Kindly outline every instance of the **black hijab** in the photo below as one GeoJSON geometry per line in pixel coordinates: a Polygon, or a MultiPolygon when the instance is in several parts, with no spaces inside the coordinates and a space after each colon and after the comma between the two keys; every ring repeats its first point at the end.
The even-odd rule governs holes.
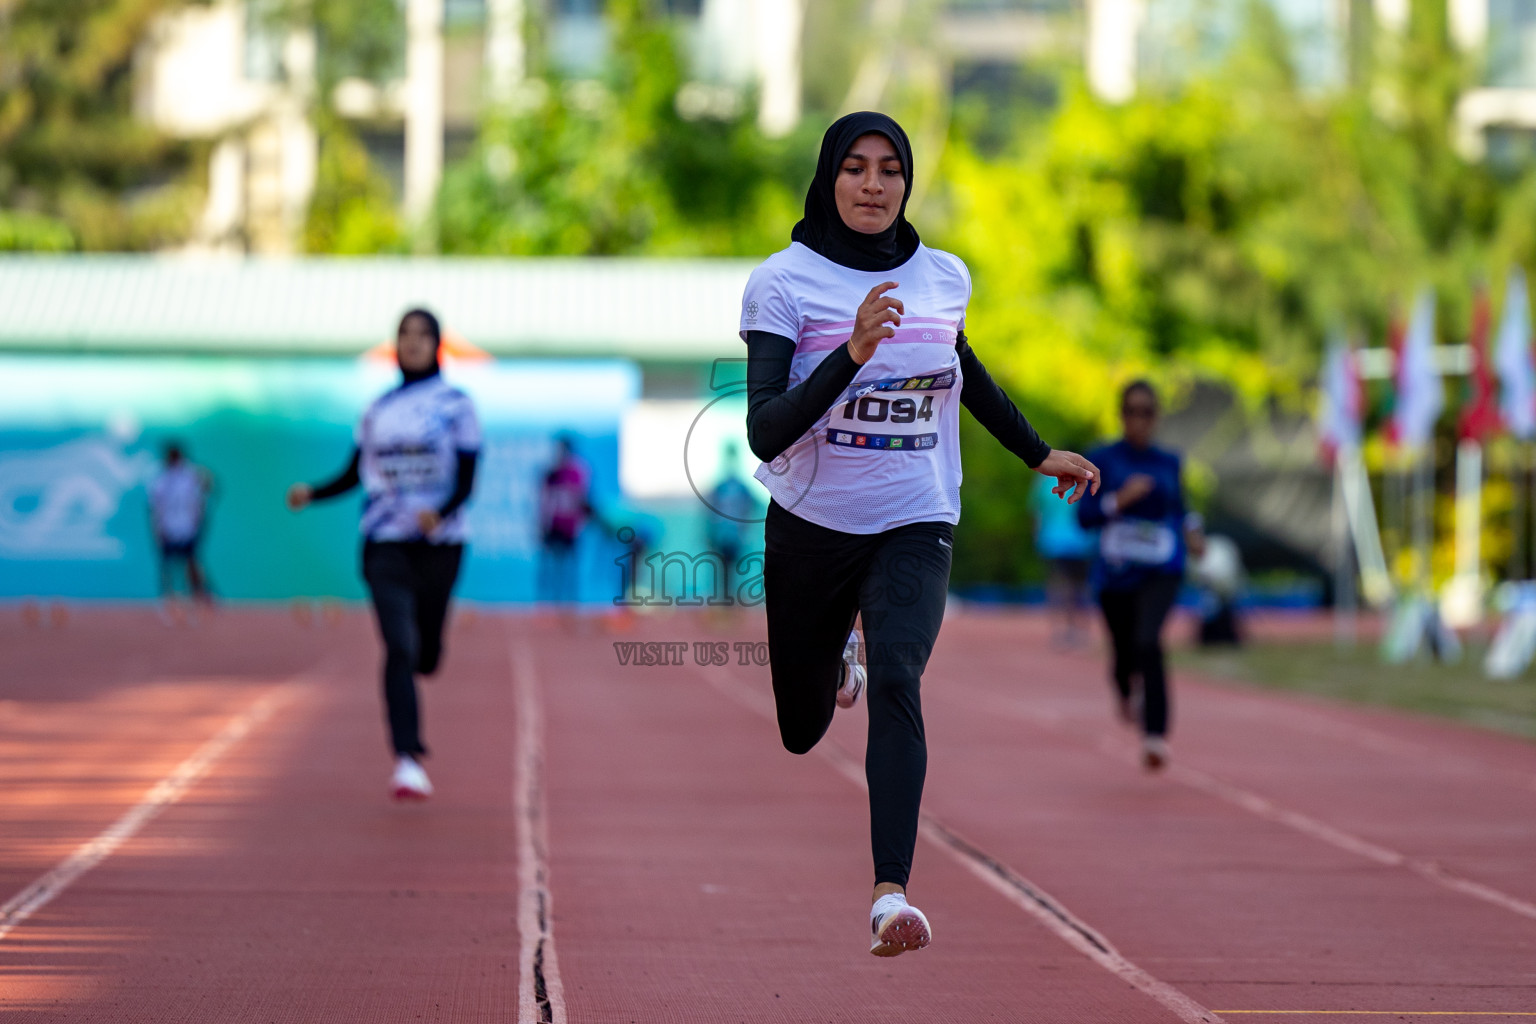
{"type": "Polygon", "coordinates": [[[400,324],[401,329],[410,318],[419,316],[437,346],[431,366],[423,370],[412,371],[400,366],[404,384],[409,385],[438,375],[440,371],[441,328],[438,318],[431,312],[423,308],[416,308],[407,312],[401,317],[400,324]]]}
{"type": "Polygon", "coordinates": [[[806,195],[804,218],[793,227],[792,238],[834,262],[854,270],[867,271],[891,270],[909,260],[919,245],[918,235],[904,216],[913,181],[911,146],[905,132],[893,119],[884,114],[866,111],[849,114],[835,121],[825,132],[814,177],[806,195]],[[857,139],[872,132],[889,138],[901,161],[906,187],[897,217],[886,230],[877,234],[864,234],[845,225],[837,209],[833,186],[843,160],[857,139]]]}

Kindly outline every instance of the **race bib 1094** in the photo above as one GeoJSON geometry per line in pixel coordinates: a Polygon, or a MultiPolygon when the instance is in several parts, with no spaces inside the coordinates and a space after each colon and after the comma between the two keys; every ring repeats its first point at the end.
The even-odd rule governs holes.
{"type": "Polygon", "coordinates": [[[936,428],[945,403],[952,395],[956,377],[953,368],[936,373],[858,383],[850,386],[843,400],[832,408],[827,427],[827,439],[830,444],[846,447],[885,451],[931,451],[937,447],[939,435],[936,428]]]}

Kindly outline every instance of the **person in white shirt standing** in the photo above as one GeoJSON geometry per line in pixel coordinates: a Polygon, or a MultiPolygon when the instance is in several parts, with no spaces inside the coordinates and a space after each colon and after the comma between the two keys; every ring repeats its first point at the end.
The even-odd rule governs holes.
{"type": "Polygon", "coordinates": [[[193,599],[206,605],[211,603],[211,595],[198,556],[198,547],[204,529],[208,499],[212,491],[211,477],[204,469],[188,461],[180,442],[166,443],[164,451],[164,467],[148,487],[148,494],[152,525],[160,561],[159,583],[162,596],[169,608],[175,595],[174,578],[177,564],[184,566],[189,591],[193,599]]]}
{"type": "Polygon", "coordinates": [[[356,430],[354,451],[347,468],[324,485],[293,484],[287,495],[288,506],[297,512],[313,501],[334,498],[362,484],[366,494],[361,523],[363,537],[362,570],[369,589],[384,649],[383,690],[391,742],[397,760],[391,786],[396,799],[426,799],[433,787],[419,761],[428,751],[422,741],[416,674],[432,675],[440,665],[451,594],[461,565],[466,535],[463,507],[472,491],[482,435],[471,399],[441,378],[438,356],[442,333],[436,316],[418,308],[403,315],[397,334],[397,356],[403,383],[370,404],[356,430]]]}
{"type": "Polygon", "coordinates": [[[899,124],[882,114],[861,111],[829,126],[791,247],[771,256],[752,273],[744,295],[739,333],[748,346],[748,441],[763,463],[756,475],[773,496],[766,516],[764,581],[772,681],[782,742],[792,753],[808,753],[825,734],[837,706],[851,707],[867,686],[869,721],[866,760],[875,884],[870,919],[872,954],[891,957],[929,944],[929,920],[906,900],[927,757],[918,687],[943,617],[959,503],[958,409],[962,405],[1027,466],[1056,480],[1055,493],[1074,502],[1098,482],[1097,470],[1080,456],[1046,446],[971,351],[963,330],[972,281],[960,258],[923,246],[904,214],[914,172],[910,144],[899,124]],[[864,637],[850,632],[858,616],[864,637]]]}

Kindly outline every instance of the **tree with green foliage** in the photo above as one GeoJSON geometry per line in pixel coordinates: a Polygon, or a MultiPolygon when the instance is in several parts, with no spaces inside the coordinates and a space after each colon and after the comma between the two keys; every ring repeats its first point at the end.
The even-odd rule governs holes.
{"type": "Polygon", "coordinates": [[[274,34],[296,30],[313,33],[316,42],[313,92],[307,97],[320,144],[315,185],[304,227],[302,250],[317,254],[355,255],[404,252],[408,249],[408,237],[388,181],[372,162],[355,123],[339,115],[334,106],[338,84],[351,77],[380,86],[403,73],[405,28],[402,4],[394,0],[247,0],[265,5],[264,20],[274,34]]]}
{"type": "MultiPolygon", "coordinates": [[[[1247,34],[1219,67],[1112,107],[1073,87],[1056,115],[1000,155],[982,155],[966,137],[953,138],[942,170],[949,221],[933,237],[968,260],[976,287],[967,322],[978,352],[1033,414],[1047,437],[1078,438],[1112,430],[1117,386],[1133,376],[1150,376],[1175,398],[1200,379],[1232,388],[1252,413],[1266,413],[1276,401],[1296,412],[1308,408],[1323,338],[1341,328],[1378,343],[1417,288],[1429,283],[1440,295],[1442,341],[1463,341],[1475,286],[1517,261],[1532,263],[1532,172],[1508,172],[1468,159],[1453,146],[1453,106],[1470,79],[1466,60],[1447,39],[1443,3],[1415,0],[1409,31],[1399,38],[1382,32],[1371,73],[1351,89],[1322,93],[1301,86],[1275,23],[1259,8],[1247,34]]],[[[987,481],[966,514],[993,526],[967,530],[955,572],[991,575],[1008,520],[1023,521],[1029,482],[1010,480],[986,445],[967,445],[968,483],[987,481]]]]}
{"type": "Polygon", "coordinates": [[[169,138],[133,116],[132,56],[154,18],[198,0],[0,0],[0,251],[149,250],[177,243],[190,233],[203,197],[207,146],[169,138]]]}
{"type": "Polygon", "coordinates": [[[641,0],[616,0],[607,8],[613,46],[600,79],[570,81],[545,66],[525,82],[509,107],[489,111],[471,154],[448,169],[436,212],[442,251],[454,254],[580,255],[650,254],[691,256],[757,254],[779,247],[799,213],[801,180],[809,174],[811,151],[803,134],[782,140],[767,140],[756,127],[750,97],[740,97],[734,108],[686,117],[678,109],[691,94],[718,101],[729,94],[687,91],[687,70],[671,25],[641,0]]]}

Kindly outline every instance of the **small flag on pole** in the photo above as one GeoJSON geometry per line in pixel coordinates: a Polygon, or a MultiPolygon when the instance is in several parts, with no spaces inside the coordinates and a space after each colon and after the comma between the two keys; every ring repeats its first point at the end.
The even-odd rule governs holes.
{"type": "Polygon", "coordinates": [[[1363,414],[1363,393],[1356,358],[1352,349],[1342,336],[1335,334],[1330,340],[1322,372],[1319,417],[1319,436],[1325,459],[1331,463],[1340,451],[1359,447],[1363,414]]]}
{"type": "Polygon", "coordinates": [[[1472,323],[1468,341],[1472,363],[1469,381],[1469,401],[1462,411],[1459,422],[1459,431],[1461,439],[1482,442],[1500,430],[1500,416],[1495,397],[1495,384],[1488,351],[1488,338],[1491,315],[1488,296],[1485,289],[1479,288],[1475,294],[1472,323]]]}
{"type": "Polygon", "coordinates": [[[1505,425],[1516,438],[1527,441],[1536,435],[1536,368],[1533,364],[1531,345],[1531,326],[1525,278],[1522,271],[1517,268],[1511,271],[1495,348],[1495,364],[1501,384],[1500,410],[1505,425]]]}
{"type": "Polygon", "coordinates": [[[1393,412],[1396,442],[1410,449],[1423,447],[1431,441],[1435,424],[1444,406],[1443,386],[1434,357],[1435,313],[1435,297],[1432,289],[1424,288],[1416,299],[1399,357],[1396,376],[1396,400],[1393,412]]]}

